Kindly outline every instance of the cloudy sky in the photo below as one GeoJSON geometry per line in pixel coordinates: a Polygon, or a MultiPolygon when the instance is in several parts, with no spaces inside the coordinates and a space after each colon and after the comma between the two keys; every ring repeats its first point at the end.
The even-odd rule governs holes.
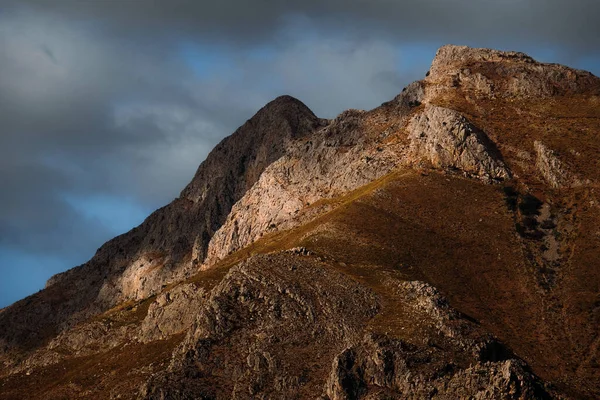
{"type": "Polygon", "coordinates": [[[346,108],[372,108],[394,97],[407,84],[424,76],[438,46],[448,43],[524,51],[542,61],[557,62],[600,73],[600,3],[596,0],[325,0],[319,1],[259,0],[166,0],[162,1],[124,0],[0,0],[0,308],[42,288],[47,277],[88,260],[103,242],[139,224],[150,212],[176,197],[213,146],[274,97],[287,93],[300,99],[321,117],[333,117],[346,108]]]}

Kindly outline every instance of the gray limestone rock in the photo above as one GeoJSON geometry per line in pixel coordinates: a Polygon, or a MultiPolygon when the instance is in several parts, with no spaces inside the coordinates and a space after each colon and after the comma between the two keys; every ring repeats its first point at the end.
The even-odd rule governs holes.
{"type": "Polygon", "coordinates": [[[149,342],[155,340],[163,340],[175,334],[182,333],[192,326],[196,316],[195,310],[199,310],[205,301],[207,296],[204,290],[191,283],[183,283],[176,286],[170,290],[162,292],[150,306],[147,314],[140,327],[139,340],[143,342],[149,342]]]}
{"type": "Polygon", "coordinates": [[[497,361],[479,362],[465,368],[452,362],[443,349],[418,347],[400,340],[371,335],[367,335],[360,343],[346,349],[335,357],[325,389],[327,398],[331,400],[370,399],[394,398],[399,399],[456,399],[460,398],[481,399],[537,399],[549,396],[538,378],[529,372],[523,362],[513,359],[497,361]]]}
{"type": "Polygon", "coordinates": [[[583,183],[572,174],[564,164],[559,159],[556,153],[548,148],[540,141],[536,141],[534,144],[534,148],[537,155],[536,166],[544,179],[550,186],[557,189],[560,188],[581,186],[583,183]]]}
{"type": "Polygon", "coordinates": [[[388,173],[401,162],[401,156],[392,148],[379,147],[374,139],[367,131],[366,121],[369,115],[362,111],[350,110],[341,114],[327,126],[312,135],[310,139],[297,142],[289,149],[288,153],[272,164],[265,170],[258,181],[232,209],[225,223],[215,234],[210,242],[205,267],[210,266],[227,255],[250,244],[269,232],[287,229],[299,223],[295,218],[299,216],[299,211],[320,200],[335,197],[364,185],[388,173]]]}
{"type": "Polygon", "coordinates": [[[424,80],[428,83],[425,97],[429,100],[437,97],[441,97],[459,89],[467,92],[476,98],[527,98],[536,99],[559,95],[572,94],[594,90],[600,95],[600,81],[591,73],[556,64],[546,64],[537,62],[526,54],[518,52],[509,52],[463,46],[446,45],[440,48],[435,56],[428,77],[424,80]]]}
{"type": "Polygon", "coordinates": [[[454,168],[486,181],[503,180],[510,177],[510,172],[505,165],[499,152],[493,142],[480,130],[459,113],[449,109],[431,105],[427,105],[422,113],[415,115],[408,126],[410,145],[410,156],[415,163],[424,160],[439,168],[454,168]]]}

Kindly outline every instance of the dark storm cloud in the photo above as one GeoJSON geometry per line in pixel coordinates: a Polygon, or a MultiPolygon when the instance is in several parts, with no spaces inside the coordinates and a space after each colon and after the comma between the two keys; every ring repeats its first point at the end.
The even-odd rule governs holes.
{"type": "Polygon", "coordinates": [[[270,0],[253,1],[239,0],[207,1],[183,0],[155,1],[95,1],[61,0],[49,2],[42,0],[29,0],[26,4],[62,14],[66,13],[83,21],[94,19],[122,32],[142,31],[147,32],[165,31],[171,34],[198,34],[242,44],[250,40],[277,40],[278,30],[296,16],[302,16],[311,20],[322,30],[344,30],[357,34],[384,36],[398,40],[427,40],[445,38],[447,42],[470,42],[475,37],[481,42],[497,43],[500,36],[508,46],[523,43],[561,44],[576,52],[598,51],[600,43],[600,25],[596,23],[600,12],[600,3],[596,0],[480,0],[421,0],[417,1],[367,0],[346,0],[304,1],[270,0]]]}
{"type": "Polygon", "coordinates": [[[100,196],[134,197],[142,208],[156,208],[176,195],[210,147],[222,134],[221,122],[213,117],[202,128],[203,137],[181,127],[195,125],[207,114],[183,86],[191,73],[173,57],[165,56],[165,49],[147,47],[141,52],[129,42],[116,41],[59,15],[19,8],[0,13],[0,183],[0,251],[17,251],[22,253],[61,256],[77,254],[81,261],[92,255],[101,242],[116,234],[113,227],[103,225],[101,221],[82,214],[84,206],[74,207],[72,198],[81,202],[100,196]],[[178,146],[188,149],[187,159],[169,149],[178,146]],[[164,167],[159,178],[148,165],[154,159],[153,165],[164,167]]]}

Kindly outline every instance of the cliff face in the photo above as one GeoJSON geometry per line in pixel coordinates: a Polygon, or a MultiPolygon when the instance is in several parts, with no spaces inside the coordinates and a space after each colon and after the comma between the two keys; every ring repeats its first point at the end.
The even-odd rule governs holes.
{"type": "Polygon", "coordinates": [[[152,214],[142,225],[102,246],[90,262],[52,278],[46,289],[0,312],[0,398],[58,398],[84,396],[107,398],[330,398],[532,398],[600,396],[599,343],[600,309],[598,302],[600,241],[597,187],[600,120],[600,80],[589,73],[558,65],[542,64],[521,53],[447,46],[439,50],[425,79],[407,86],[396,98],[371,111],[348,110],[331,121],[319,119],[299,101],[287,96],[275,99],[212,151],[178,199],[152,214]]]}

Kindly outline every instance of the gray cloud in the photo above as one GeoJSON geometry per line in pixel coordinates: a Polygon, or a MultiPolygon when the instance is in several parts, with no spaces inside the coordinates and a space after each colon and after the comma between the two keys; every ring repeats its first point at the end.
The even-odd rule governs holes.
{"type": "MultiPolygon", "coordinates": [[[[83,261],[105,240],[119,232],[99,219],[90,217],[68,199],[84,202],[99,196],[113,196],[135,200],[143,210],[155,208],[174,197],[221,134],[220,121],[210,121],[198,127],[204,116],[182,85],[192,74],[174,58],[163,57],[164,49],[138,51],[128,42],[116,41],[67,19],[43,13],[21,11],[0,15],[0,119],[3,125],[0,140],[0,179],[2,191],[0,198],[0,250],[83,261]],[[144,109],[136,113],[135,107],[144,109]]],[[[23,267],[3,264],[2,268],[23,267]]]]}
{"type": "Polygon", "coordinates": [[[338,30],[360,35],[374,35],[396,40],[438,40],[443,37],[446,42],[473,42],[497,44],[499,36],[506,45],[559,44],[574,52],[598,51],[600,40],[600,28],[596,21],[600,11],[600,3],[595,0],[506,0],[502,1],[442,0],[396,1],[384,0],[318,0],[295,1],[279,0],[247,1],[243,0],[227,0],[210,2],[190,0],[177,0],[145,2],[132,0],[118,1],[94,1],[60,0],[49,2],[42,0],[25,1],[29,6],[71,16],[83,21],[100,21],[118,32],[140,32],[163,31],[171,35],[192,34],[238,43],[260,40],[274,40],[273,35],[297,17],[309,19],[322,31],[338,30]]]}

